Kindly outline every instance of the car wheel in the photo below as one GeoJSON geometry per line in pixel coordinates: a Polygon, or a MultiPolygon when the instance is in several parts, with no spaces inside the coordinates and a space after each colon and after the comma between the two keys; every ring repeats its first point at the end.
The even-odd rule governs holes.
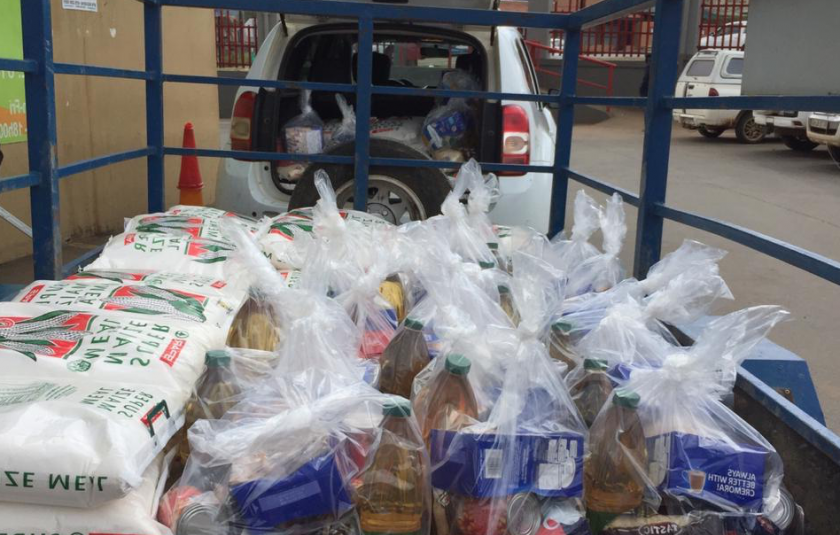
{"type": "Polygon", "coordinates": [[[713,138],[717,138],[721,136],[725,129],[720,129],[710,128],[703,126],[698,127],[698,132],[704,137],[712,139],[713,138]]]}
{"type": "Polygon", "coordinates": [[[748,144],[754,144],[763,142],[766,135],[766,130],[764,126],[758,124],[755,120],[752,112],[744,112],[739,116],[735,129],[736,137],[740,142],[748,144]]]}
{"type": "Polygon", "coordinates": [[[782,135],[784,136],[780,136],[785,146],[792,150],[800,152],[810,152],[819,145],[804,136],[782,135]]]}
{"type": "Polygon", "coordinates": [[[839,168],[840,166],[840,147],[831,145],[827,145],[828,151],[832,159],[839,168]]]}
{"type": "MultiPolygon", "coordinates": [[[[441,205],[451,190],[448,179],[439,169],[389,166],[370,166],[368,185],[368,213],[376,214],[395,224],[400,224],[410,220],[420,220],[440,214],[441,205]]],[[[315,205],[319,197],[314,184],[314,175],[317,170],[322,169],[329,175],[336,194],[337,203],[340,208],[352,208],[355,190],[354,169],[353,165],[311,164],[296,185],[289,202],[289,210],[315,205]]],[[[370,153],[372,157],[414,159],[430,159],[422,153],[395,141],[379,139],[370,139],[370,153]]],[[[337,147],[327,152],[328,155],[353,156],[356,143],[352,142],[337,147]]]]}

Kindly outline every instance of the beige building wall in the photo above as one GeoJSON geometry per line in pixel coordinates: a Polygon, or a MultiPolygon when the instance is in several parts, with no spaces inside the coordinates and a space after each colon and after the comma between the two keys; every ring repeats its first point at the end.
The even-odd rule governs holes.
{"type": "MultiPolygon", "coordinates": [[[[56,102],[58,133],[58,157],[61,165],[101,155],[145,146],[145,93],[143,81],[121,80],[73,76],[56,76],[56,102]]],[[[54,51],[55,61],[143,70],[144,66],[143,7],[141,2],[122,0],[99,0],[99,13],[63,10],[60,0],[52,0],[54,51]]],[[[60,186],[62,235],[66,239],[81,239],[94,234],[119,232],[124,218],[146,211],[146,161],[138,159],[63,179],[60,186]]],[[[166,72],[216,76],[214,21],[213,10],[165,8],[163,12],[164,44],[164,68],[166,72]]],[[[194,123],[198,147],[218,148],[218,94],[216,86],[205,85],[166,84],[164,97],[165,141],[167,145],[181,146],[184,122],[194,123]]],[[[0,219],[0,262],[31,254],[31,240],[4,221],[0,219]]],[[[3,146],[5,160],[0,171],[0,177],[14,176],[28,171],[26,143],[3,146]]],[[[31,224],[28,189],[0,195],[0,205],[31,224]]],[[[166,206],[178,203],[177,183],[180,161],[178,157],[166,157],[166,206]]],[[[216,159],[201,159],[205,201],[212,202],[215,189],[216,159]]]]}

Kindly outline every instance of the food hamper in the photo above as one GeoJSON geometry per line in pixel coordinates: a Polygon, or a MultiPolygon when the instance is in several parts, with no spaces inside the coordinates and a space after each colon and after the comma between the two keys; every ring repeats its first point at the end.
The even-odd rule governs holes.
{"type": "MultiPolygon", "coordinates": [[[[727,407],[738,364],[785,314],[775,307],[753,307],[713,321],[692,347],[681,347],[670,328],[711,313],[719,299],[733,299],[717,268],[726,253],[689,240],[653,267],[644,280],[626,279],[618,258],[627,231],[621,198],[613,195],[604,206],[579,191],[571,237],[550,239],[530,228],[493,226],[488,215],[499,193],[497,179],[472,160],[463,166],[438,217],[396,226],[374,216],[339,208],[328,176],[319,172],[315,182],[321,197],[316,206],[256,221],[212,208],[183,206],[131,218],[92,264],[62,281],[35,281],[0,308],[0,357],[7,363],[0,385],[0,462],[9,483],[0,487],[0,531],[11,533],[207,534],[628,535],[799,535],[804,515],[782,486],[782,461],[770,443],[727,407]],[[589,242],[598,229],[604,238],[600,249],[589,242]]],[[[434,148],[459,146],[471,112],[468,100],[441,101],[422,131],[434,148]]],[[[302,115],[283,130],[290,152],[311,153],[322,149],[325,129],[303,98],[302,115]]],[[[327,144],[352,140],[352,108],[344,106],[344,122],[330,133],[327,144]]]]}

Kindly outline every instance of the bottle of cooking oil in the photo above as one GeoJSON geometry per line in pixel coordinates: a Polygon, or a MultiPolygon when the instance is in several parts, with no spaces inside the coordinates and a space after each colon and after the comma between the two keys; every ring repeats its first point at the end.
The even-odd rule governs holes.
{"type": "Polygon", "coordinates": [[[584,473],[586,494],[585,501],[588,514],[590,519],[632,511],[642,505],[644,492],[643,476],[638,471],[646,466],[648,457],[642,425],[637,413],[640,397],[637,393],[618,388],[613,394],[612,403],[596,420],[590,431],[591,456],[586,460],[584,473]]]}
{"type": "Polygon", "coordinates": [[[549,344],[549,355],[554,359],[564,363],[567,366],[566,375],[578,366],[578,362],[574,357],[575,353],[569,336],[572,329],[572,324],[566,321],[558,321],[551,324],[549,344]]]}
{"type": "Polygon", "coordinates": [[[197,382],[196,391],[186,407],[185,424],[182,429],[183,435],[180,445],[179,454],[184,463],[189,454],[189,447],[186,438],[186,431],[199,419],[219,419],[238,402],[238,396],[241,392],[235,381],[231,367],[231,356],[226,350],[211,350],[205,354],[205,370],[197,382]]]}
{"type": "Polygon", "coordinates": [[[500,299],[500,306],[512,321],[514,326],[518,326],[520,319],[519,313],[516,309],[511,292],[509,287],[501,285],[498,288],[500,299]]]}
{"type": "Polygon", "coordinates": [[[470,360],[461,354],[451,353],[446,358],[444,370],[435,376],[429,384],[426,396],[428,404],[422,426],[423,438],[427,447],[431,447],[431,433],[433,429],[448,431],[456,431],[467,425],[471,424],[478,416],[477,402],[471,386],[467,378],[471,365],[470,360]]]}
{"type": "Polygon", "coordinates": [[[274,351],[279,341],[274,317],[263,297],[253,290],[250,297],[242,306],[234,319],[230,328],[226,345],[230,347],[254,349],[266,351],[274,351]]]}
{"type": "Polygon", "coordinates": [[[413,534],[423,532],[423,522],[428,519],[427,506],[428,483],[423,451],[424,446],[411,423],[411,405],[406,401],[399,401],[384,405],[379,446],[369,468],[363,477],[363,482],[359,490],[359,510],[361,529],[366,534],[413,534]]]}
{"type": "Polygon", "coordinates": [[[394,394],[407,398],[411,398],[411,388],[415,377],[430,361],[429,351],[423,333],[423,322],[410,318],[406,318],[401,329],[392,339],[386,347],[380,358],[381,367],[380,382],[380,390],[384,393],[394,394]]]}
{"type": "Polygon", "coordinates": [[[606,403],[613,390],[612,383],[607,373],[609,366],[606,360],[589,358],[584,360],[583,365],[584,370],[582,378],[570,387],[570,393],[587,426],[591,427],[596,418],[606,403]]]}

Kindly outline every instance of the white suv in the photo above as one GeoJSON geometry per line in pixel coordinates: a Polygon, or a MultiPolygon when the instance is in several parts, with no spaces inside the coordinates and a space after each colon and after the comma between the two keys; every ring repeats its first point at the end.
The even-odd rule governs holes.
{"type": "MultiPolygon", "coordinates": [[[[537,77],[519,30],[510,27],[488,28],[395,22],[376,22],[374,37],[373,81],[376,86],[439,88],[445,74],[456,71],[470,75],[478,90],[539,95],[537,77]]],[[[519,101],[472,101],[467,134],[457,150],[433,151],[424,137],[424,118],[445,102],[443,98],[372,95],[371,157],[462,160],[472,157],[485,162],[540,165],[553,165],[556,126],[551,110],[544,104],[519,101]]],[[[356,21],[286,15],[285,24],[278,25],[267,35],[247,78],[354,84],[358,42],[356,21]]],[[[227,158],[220,161],[216,203],[221,208],[254,216],[270,215],[313,204],[318,199],[313,180],[315,170],[325,168],[333,181],[340,206],[353,204],[353,165],[268,163],[227,158]]],[[[428,168],[370,166],[368,210],[394,222],[423,219],[439,213],[441,203],[451,188],[450,173],[428,168]]],[[[231,149],[283,151],[283,126],[301,112],[298,90],[267,90],[245,85],[238,90],[231,121],[231,149]]],[[[543,173],[500,174],[501,197],[490,214],[494,223],[526,225],[545,232],[548,228],[552,174],[543,173]]],[[[335,130],[342,117],[333,92],[315,91],[310,104],[323,122],[325,135],[335,130]]],[[[343,143],[326,143],[325,154],[353,156],[355,147],[352,139],[343,143]]],[[[483,0],[449,0],[445,5],[471,8],[483,0]]],[[[351,106],[356,95],[344,94],[351,106]]],[[[442,0],[421,0],[426,5],[442,0]]]]}
{"type": "MultiPolygon", "coordinates": [[[[733,50],[704,50],[695,54],[686,66],[678,81],[675,92],[675,96],[688,97],[740,96],[745,52],[733,50]]],[[[674,118],[683,128],[695,129],[703,136],[709,138],[718,138],[725,130],[734,128],[737,139],[744,143],[758,143],[764,140],[767,130],[756,122],[751,110],[683,109],[675,109],[673,113],[674,118]]]]}

